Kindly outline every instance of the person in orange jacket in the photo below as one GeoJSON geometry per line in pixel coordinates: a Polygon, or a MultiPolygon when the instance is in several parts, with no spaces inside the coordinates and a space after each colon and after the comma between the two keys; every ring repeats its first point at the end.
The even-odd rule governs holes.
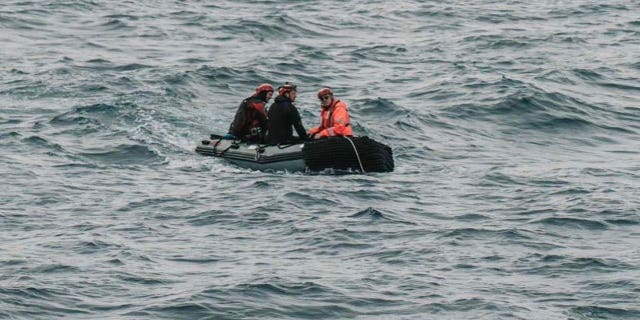
{"type": "Polygon", "coordinates": [[[352,136],[353,134],[352,128],[350,124],[349,115],[347,109],[347,105],[343,102],[334,98],[332,90],[325,86],[318,91],[317,95],[321,102],[321,121],[320,126],[313,128],[309,130],[309,136],[316,139],[333,136],[352,136]]]}

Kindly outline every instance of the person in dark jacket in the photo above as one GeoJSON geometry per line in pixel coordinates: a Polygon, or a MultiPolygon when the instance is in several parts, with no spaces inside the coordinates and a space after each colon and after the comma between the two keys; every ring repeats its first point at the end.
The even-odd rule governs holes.
{"type": "Polygon", "coordinates": [[[294,104],[297,94],[297,89],[296,85],[286,82],[284,85],[278,88],[278,95],[275,99],[275,101],[270,107],[268,111],[268,126],[267,143],[273,145],[294,143],[307,140],[307,136],[306,131],[302,123],[300,115],[294,104]],[[298,138],[293,136],[292,125],[298,134],[298,138]]]}
{"type": "Polygon", "coordinates": [[[267,129],[267,116],[265,108],[266,103],[271,99],[274,89],[270,84],[261,84],[256,89],[255,93],[250,97],[244,99],[238,108],[229,129],[229,133],[224,137],[228,139],[237,139],[244,142],[261,143],[265,143],[265,136],[267,129]]]}

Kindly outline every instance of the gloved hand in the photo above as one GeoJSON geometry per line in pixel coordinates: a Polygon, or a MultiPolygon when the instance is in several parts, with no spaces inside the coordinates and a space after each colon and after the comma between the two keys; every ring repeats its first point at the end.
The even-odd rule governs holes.
{"type": "Polygon", "coordinates": [[[228,140],[234,140],[235,138],[235,136],[231,133],[227,133],[224,137],[223,135],[223,139],[228,140]]]}

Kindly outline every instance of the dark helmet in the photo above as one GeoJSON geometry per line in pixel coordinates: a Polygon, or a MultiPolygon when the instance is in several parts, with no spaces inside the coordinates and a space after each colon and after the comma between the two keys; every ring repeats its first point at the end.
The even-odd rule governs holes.
{"type": "Polygon", "coordinates": [[[323,96],[328,95],[333,95],[333,93],[331,89],[327,87],[324,87],[320,89],[317,94],[317,96],[320,100],[323,96]]]}
{"type": "Polygon", "coordinates": [[[287,82],[284,82],[286,83],[278,88],[278,93],[279,95],[283,95],[288,92],[295,91],[297,91],[297,86],[291,83],[287,82]]]}

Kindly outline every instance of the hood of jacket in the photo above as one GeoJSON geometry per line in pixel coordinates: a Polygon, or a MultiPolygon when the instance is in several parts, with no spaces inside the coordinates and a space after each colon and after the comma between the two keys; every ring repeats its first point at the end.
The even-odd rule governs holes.
{"type": "Polygon", "coordinates": [[[283,95],[279,95],[275,98],[275,102],[281,103],[279,102],[285,102],[292,103],[292,101],[287,97],[283,95]]]}

